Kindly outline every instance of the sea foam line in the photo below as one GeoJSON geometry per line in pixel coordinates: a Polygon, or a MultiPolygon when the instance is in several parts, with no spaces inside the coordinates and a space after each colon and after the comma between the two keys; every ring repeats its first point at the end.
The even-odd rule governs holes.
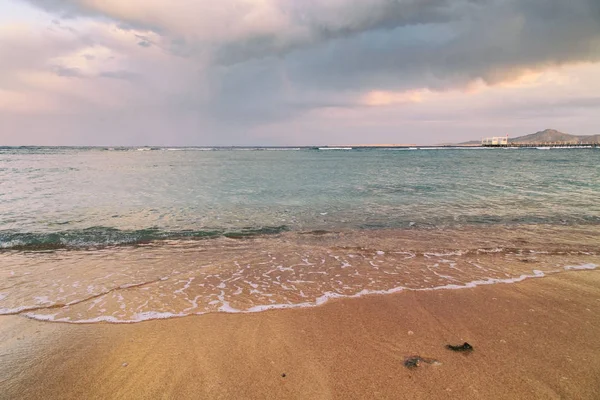
{"type": "MultiPolygon", "coordinates": [[[[590,263],[579,265],[569,265],[562,268],[545,272],[533,269],[532,274],[523,274],[518,277],[501,279],[497,278],[491,278],[475,280],[462,285],[450,284],[428,288],[421,288],[413,289],[400,286],[383,290],[374,290],[364,289],[357,293],[350,295],[346,295],[335,292],[326,292],[311,302],[262,305],[253,306],[245,310],[239,310],[230,306],[223,296],[219,296],[222,306],[218,309],[217,313],[236,314],[240,313],[245,314],[284,309],[307,308],[320,306],[333,299],[356,298],[372,295],[383,295],[397,293],[405,290],[414,291],[455,290],[473,288],[484,285],[517,283],[525,280],[545,277],[566,271],[587,270],[595,270],[599,266],[595,264],[590,263]]],[[[119,324],[136,323],[152,320],[173,318],[214,313],[214,311],[191,313],[177,313],[153,311],[134,313],[134,319],[122,320],[112,316],[101,316],[89,319],[73,321],[69,318],[63,318],[55,319],[56,314],[51,315],[28,312],[19,314],[29,318],[42,321],[59,322],[77,324],[86,324],[102,322],[119,324]]],[[[0,314],[4,311],[0,308],[0,314]]]]}

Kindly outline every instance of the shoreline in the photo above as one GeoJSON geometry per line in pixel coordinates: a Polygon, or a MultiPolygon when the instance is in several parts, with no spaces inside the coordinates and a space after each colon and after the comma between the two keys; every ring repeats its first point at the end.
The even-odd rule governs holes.
{"type": "MultiPolygon", "coordinates": [[[[364,290],[355,294],[349,295],[327,292],[312,302],[292,304],[280,304],[259,306],[246,310],[231,309],[200,313],[174,314],[154,312],[134,320],[120,320],[103,317],[91,320],[70,321],[58,320],[47,318],[43,315],[34,314],[33,310],[24,310],[1,314],[0,316],[21,316],[35,321],[65,324],[95,324],[99,323],[114,324],[134,324],[151,321],[175,319],[189,317],[195,317],[213,314],[252,314],[273,311],[320,307],[332,301],[337,301],[347,299],[355,299],[374,296],[382,296],[400,293],[405,291],[414,292],[421,292],[445,290],[458,290],[471,289],[481,286],[501,284],[513,284],[522,282],[527,280],[545,278],[575,271],[585,271],[596,270],[600,266],[589,263],[578,265],[568,265],[552,271],[543,272],[535,270],[530,274],[525,274],[512,278],[501,279],[489,278],[485,280],[475,280],[462,285],[450,284],[428,288],[407,288],[401,286],[386,290],[364,290]]],[[[47,307],[39,307],[44,310],[47,307]]]]}
{"type": "Polygon", "coordinates": [[[0,314],[25,314],[39,320],[73,323],[101,322],[126,323],[152,319],[208,314],[217,312],[250,313],[272,309],[307,308],[321,305],[333,298],[350,298],[407,291],[454,289],[499,283],[507,283],[559,273],[572,269],[591,269],[599,266],[597,239],[600,229],[596,225],[581,227],[530,226],[516,229],[500,228],[472,228],[460,230],[394,230],[360,231],[320,235],[299,235],[290,233],[244,240],[218,239],[202,242],[178,242],[126,248],[45,252],[11,252],[3,254],[1,272],[8,281],[0,293],[0,314]]]}
{"type": "Polygon", "coordinates": [[[42,322],[18,316],[0,316],[0,377],[0,398],[227,398],[565,398],[600,398],[600,345],[596,345],[600,314],[600,271],[571,271],[507,285],[484,285],[463,290],[407,291],[383,295],[336,299],[320,306],[255,313],[217,313],[128,324],[73,324],[42,322]],[[416,355],[439,360],[439,365],[423,364],[413,370],[403,367],[404,358],[416,355]],[[469,355],[451,352],[443,347],[447,344],[461,344],[467,340],[476,349],[469,355]]]}

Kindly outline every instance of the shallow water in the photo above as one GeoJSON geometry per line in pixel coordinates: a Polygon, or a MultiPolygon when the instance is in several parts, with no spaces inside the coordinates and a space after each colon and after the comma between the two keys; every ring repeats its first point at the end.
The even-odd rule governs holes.
{"type": "Polygon", "coordinates": [[[223,238],[201,241],[167,241],[138,246],[125,246],[92,250],[63,250],[40,252],[6,251],[0,254],[1,273],[4,281],[0,294],[0,314],[20,313],[35,319],[68,322],[131,322],[212,312],[253,312],[271,309],[315,306],[334,298],[390,293],[405,290],[459,289],[484,284],[517,282],[524,279],[540,277],[573,269],[593,269],[600,265],[600,250],[597,240],[600,230],[595,226],[583,227],[520,226],[516,228],[465,228],[458,230],[376,230],[339,233],[291,233],[242,239],[223,238]]]}
{"type": "Polygon", "coordinates": [[[326,151],[311,150],[277,151],[121,150],[28,148],[0,149],[0,314],[21,314],[37,319],[68,322],[130,322],[211,312],[255,312],[269,309],[314,306],[333,298],[412,290],[455,289],[493,283],[510,283],[576,269],[590,269],[600,265],[600,152],[595,150],[433,150],[401,151],[379,150],[326,151]]]}
{"type": "Polygon", "coordinates": [[[0,149],[0,245],[6,248],[31,245],[78,246],[142,242],[156,239],[202,237],[308,230],[369,229],[419,227],[448,227],[467,224],[505,224],[540,223],[575,224],[600,222],[600,150],[588,149],[542,151],[536,150],[368,150],[334,151],[303,150],[293,151],[166,151],[110,151],[98,149],[36,148],[31,149],[0,149]]]}

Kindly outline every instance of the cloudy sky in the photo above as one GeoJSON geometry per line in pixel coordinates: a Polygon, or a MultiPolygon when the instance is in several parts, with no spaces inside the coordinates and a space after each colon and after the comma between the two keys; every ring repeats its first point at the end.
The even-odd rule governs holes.
{"type": "Polygon", "coordinates": [[[0,145],[296,145],[341,144],[431,144],[453,142],[507,133],[515,137],[551,127],[573,134],[600,134],[600,0],[91,0],[1,0],[0,5],[0,145]]]}

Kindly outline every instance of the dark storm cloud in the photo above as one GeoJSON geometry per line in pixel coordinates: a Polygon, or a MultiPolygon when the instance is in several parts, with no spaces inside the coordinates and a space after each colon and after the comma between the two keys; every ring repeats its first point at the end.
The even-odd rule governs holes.
{"type": "Polygon", "coordinates": [[[273,55],[283,55],[295,50],[313,46],[339,38],[350,37],[364,32],[393,29],[404,26],[447,23],[458,19],[464,14],[487,2],[484,0],[404,0],[380,0],[382,1],[347,2],[337,7],[328,7],[326,2],[309,1],[305,2],[282,2],[284,9],[291,17],[292,26],[302,29],[305,35],[286,35],[279,32],[274,32],[251,35],[241,40],[223,44],[217,52],[217,58],[220,63],[227,64],[242,62],[251,58],[258,58],[273,55]]]}
{"type": "Polygon", "coordinates": [[[451,23],[426,26],[400,28],[389,32],[374,31],[364,33],[357,37],[339,40],[297,57],[292,57],[294,71],[308,81],[313,77],[317,77],[316,83],[320,85],[330,82],[334,85],[388,84],[397,82],[404,86],[424,83],[434,89],[441,86],[464,83],[476,78],[481,78],[490,83],[497,83],[511,78],[515,68],[535,68],[546,65],[585,61],[597,61],[600,57],[600,18],[595,0],[584,0],[566,3],[552,0],[542,2],[527,2],[507,1],[484,8],[451,23]],[[551,8],[548,3],[555,3],[551,8]]]}
{"type": "MultiPolygon", "coordinates": [[[[307,1],[284,0],[270,3],[286,20],[284,24],[272,29],[252,27],[238,35],[208,38],[193,32],[173,32],[172,21],[163,21],[164,36],[180,42],[172,52],[190,55],[212,49],[216,63],[227,65],[243,63],[253,59],[290,56],[294,74],[316,84],[338,86],[368,84],[372,82],[403,86],[416,77],[431,87],[460,84],[479,77],[492,84],[510,78],[514,68],[535,68],[543,65],[598,60],[600,51],[600,0],[577,0],[566,2],[562,0],[425,0],[307,1]]],[[[114,18],[124,17],[112,7],[92,6],[84,0],[27,0],[45,9],[71,13],[96,14],[114,18]]],[[[117,22],[152,25],[157,23],[144,18],[145,11],[117,22]]],[[[146,47],[152,44],[146,37],[140,37],[139,45],[146,47]]],[[[197,17],[199,26],[208,21],[200,13],[197,17]]],[[[240,13],[240,19],[248,15],[240,13]]]]}
{"type": "MultiPolygon", "coordinates": [[[[435,90],[459,89],[478,78],[489,84],[495,84],[515,79],[525,71],[565,64],[600,60],[600,2],[585,0],[567,3],[555,0],[543,1],[516,1],[488,2],[488,6],[471,7],[471,14],[457,15],[453,21],[423,25],[400,26],[394,29],[376,29],[328,40],[291,53],[284,57],[271,57],[262,64],[263,75],[271,77],[268,82],[252,85],[256,78],[242,67],[225,69],[226,81],[249,81],[242,91],[220,92],[220,103],[230,112],[245,110],[244,101],[252,102],[252,110],[263,108],[268,109],[277,102],[279,111],[286,115],[291,112],[285,96],[278,93],[291,85],[297,88],[321,90],[325,99],[328,94],[352,90],[378,89],[383,90],[406,90],[425,87],[435,90]],[[286,71],[284,81],[278,70],[286,71]]],[[[324,99],[314,102],[314,108],[320,107],[324,99]]],[[[255,64],[247,62],[241,65],[255,64]]]]}

